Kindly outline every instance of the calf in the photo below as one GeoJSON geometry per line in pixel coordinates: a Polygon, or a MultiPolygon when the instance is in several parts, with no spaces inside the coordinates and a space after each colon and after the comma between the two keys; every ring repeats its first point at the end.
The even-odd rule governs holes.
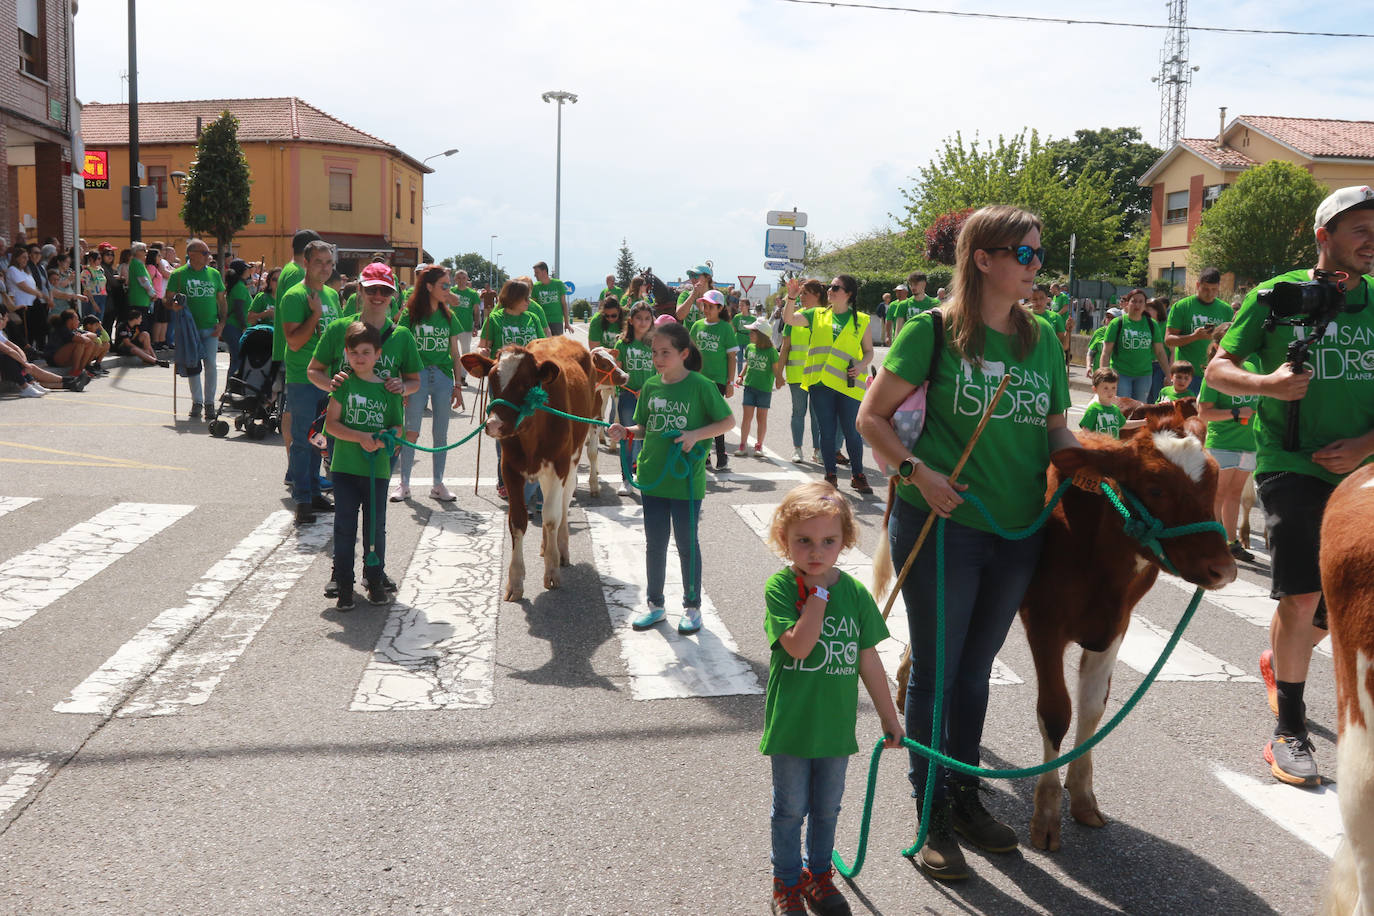
{"type": "Polygon", "coordinates": [[[1374,466],[1367,466],[1350,475],[1331,495],[1324,512],[1320,538],[1320,564],[1334,659],[1338,713],[1337,769],[1340,775],[1339,802],[1346,835],[1331,870],[1321,913],[1342,914],[1374,914],[1374,537],[1370,533],[1370,520],[1374,518],[1374,466]]]}
{"type": "MultiPolygon", "coordinates": [[[[1096,728],[1104,712],[1113,667],[1134,606],[1154,586],[1161,564],[1150,550],[1124,532],[1121,516],[1094,485],[1091,489],[1069,488],[1047,522],[1043,549],[1020,612],[1037,671],[1037,708],[1045,762],[1058,757],[1073,712],[1063,669],[1065,648],[1074,641],[1083,648],[1078,684],[1078,743],[1087,739],[1096,728]]],[[[1129,489],[1166,528],[1211,520],[1218,470],[1180,408],[1159,408],[1146,411],[1147,425],[1123,441],[1095,433],[1079,433],[1081,447],[1055,452],[1047,480],[1051,494],[1065,478],[1077,478],[1087,485],[1107,477],[1116,483],[1113,490],[1129,489]]],[[[1236,567],[1221,533],[1211,531],[1164,541],[1167,556],[1184,579],[1212,590],[1235,580],[1236,567]]],[[[1060,847],[1060,802],[1062,790],[1057,769],[1041,775],[1036,787],[1030,839],[1038,847],[1054,850],[1060,847]]],[[[1106,824],[1092,791],[1092,760],[1089,752],[1068,765],[1071,816],[1090,827],[1106,824]]],[[[910,665],[909,648],[897,672],[899,707],[903,705],[910,665]]],[[[881,545],[875,562],[904,562],[905,556],[888,561],[881,545]]],[[[878,568],[874,578],[886,580],[888,571],[878,568]]]]}
{"type": "MultiPolygon", "coordinates": [[[[595,412],[589,416],[604,420],[606,413],[606,405],[614,398],[618,387],[628,382],[628,374],[619,366],[616,352],[597,346],[591,352],[595,412]]],[[[589,465],[589,491],[592,496],[599,496],[599,482],[597,432],[604,436],[604,427],[589,427],[587,449],[589,465]]]]}
{"type": "MultiPolygon", "coordinates": [[[[525,568],[522,545],[529,515],[524,496],[524,482],[538,480],[544,495],[541,554],[544,558],[544,587],[553,589],[560,585],[560,566],[570,565],[568,507],[576,482],[576,473],[589,426],[539,410],[516,425],[516,409],[506,405],[494,405],[486,424],[486,434],[502,443],[500,474],[509,496],[508,524],[512,541],[505,600],[516,601],[522,599],[525,568]]],[[[581,418],[594,416],[590,353],[580,344],[565,337],[532,340],[527,347],[512,345],[500,349],[494,360],[476,353],[462,355],[463,366],[474,375],[487,378],[493,401],[499,399],[522,405],[531,390],[541,386],[548,394],[546,405],[581,418]]]]}

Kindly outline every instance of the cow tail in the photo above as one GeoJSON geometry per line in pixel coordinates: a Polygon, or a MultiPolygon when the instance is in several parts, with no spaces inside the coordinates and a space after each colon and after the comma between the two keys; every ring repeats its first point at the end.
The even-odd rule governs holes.
{"type": "Polygon", "coordinates": [[[874,598],[880,601],[885,597],[893,576],[893,568],[888,533],[888,524],[896,495],[897,477],[891,477],[888,484],[888,494],[879,535],[879,542],[874,552],[873,566],[874,598]]]}

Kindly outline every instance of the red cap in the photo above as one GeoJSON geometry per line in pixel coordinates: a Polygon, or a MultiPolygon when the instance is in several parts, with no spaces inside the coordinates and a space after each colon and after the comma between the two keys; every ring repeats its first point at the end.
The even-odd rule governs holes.
{"type": "Polygon", "coordinates": [[[110,243],[106,242],[102,242],[97,246],[99,251],[116,251],[115,246],[110,243]]]}
{"type": "Polygon", "coordinates": [[[386,264],[376,263],[370,263],[363,268],[360,278],[361,287],[384,286],[395,289],[395,285],[390,268],[386,264]]]}

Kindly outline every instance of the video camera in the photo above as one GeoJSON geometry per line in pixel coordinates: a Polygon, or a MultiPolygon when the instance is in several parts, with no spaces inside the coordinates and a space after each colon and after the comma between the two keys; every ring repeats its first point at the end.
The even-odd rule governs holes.
{"type": "MultiPolygon", "coordinates": [[[[1295,372],[1303,371],[1312,346],[1324,336],[1331,324],[1345,308],[1348,274],[1341,271],[1326,271],[1314,270],[1314,280],[1300,282],[1282,281],[1256,295],[1257,302],[1269,308],[1264,327],[1268,333],[1278,326],[1311,328],[1306,337],[1296,337],[1287,347],[1287,361],[1295,372]]],[[[1284,449],[1296,452],[1299,448],[1299,401],[1290,401],[1284,439],[1284,449]]]]}

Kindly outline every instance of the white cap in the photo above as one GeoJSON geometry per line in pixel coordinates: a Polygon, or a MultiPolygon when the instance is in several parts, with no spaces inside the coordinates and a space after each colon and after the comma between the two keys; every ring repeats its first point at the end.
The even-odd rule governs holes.
{"type": "Polygon", "coordinates": [[[1107,309],[1106,315],[1114,318],[1123,315],[1123,310],[1117,307],[1114,307],[1107,309]]]}
{"type": "Polygon", "coordinates": [[[765,318],[759,317],[744,327],[749,331],[757,331],[767,336],[771,336],[774,329],[772,325],[765,318]]]}
{"type": "Polygon", "coordinates": [[[703,294],[698,301],[714,303],[718,307],[725,305],[725,296],[718,290],[712,289],[703,294]]]}
{"type": "Polygon", "coordinates": [[[1314,228],[1319,229],[1324,227],[1337,216],[1349,210],[1357,208],[1363,209],[1374,208],[1374,191],[1368,186],[1353,186],[1339,189],[1324,199],[1317,209],[1314,228]]]}

